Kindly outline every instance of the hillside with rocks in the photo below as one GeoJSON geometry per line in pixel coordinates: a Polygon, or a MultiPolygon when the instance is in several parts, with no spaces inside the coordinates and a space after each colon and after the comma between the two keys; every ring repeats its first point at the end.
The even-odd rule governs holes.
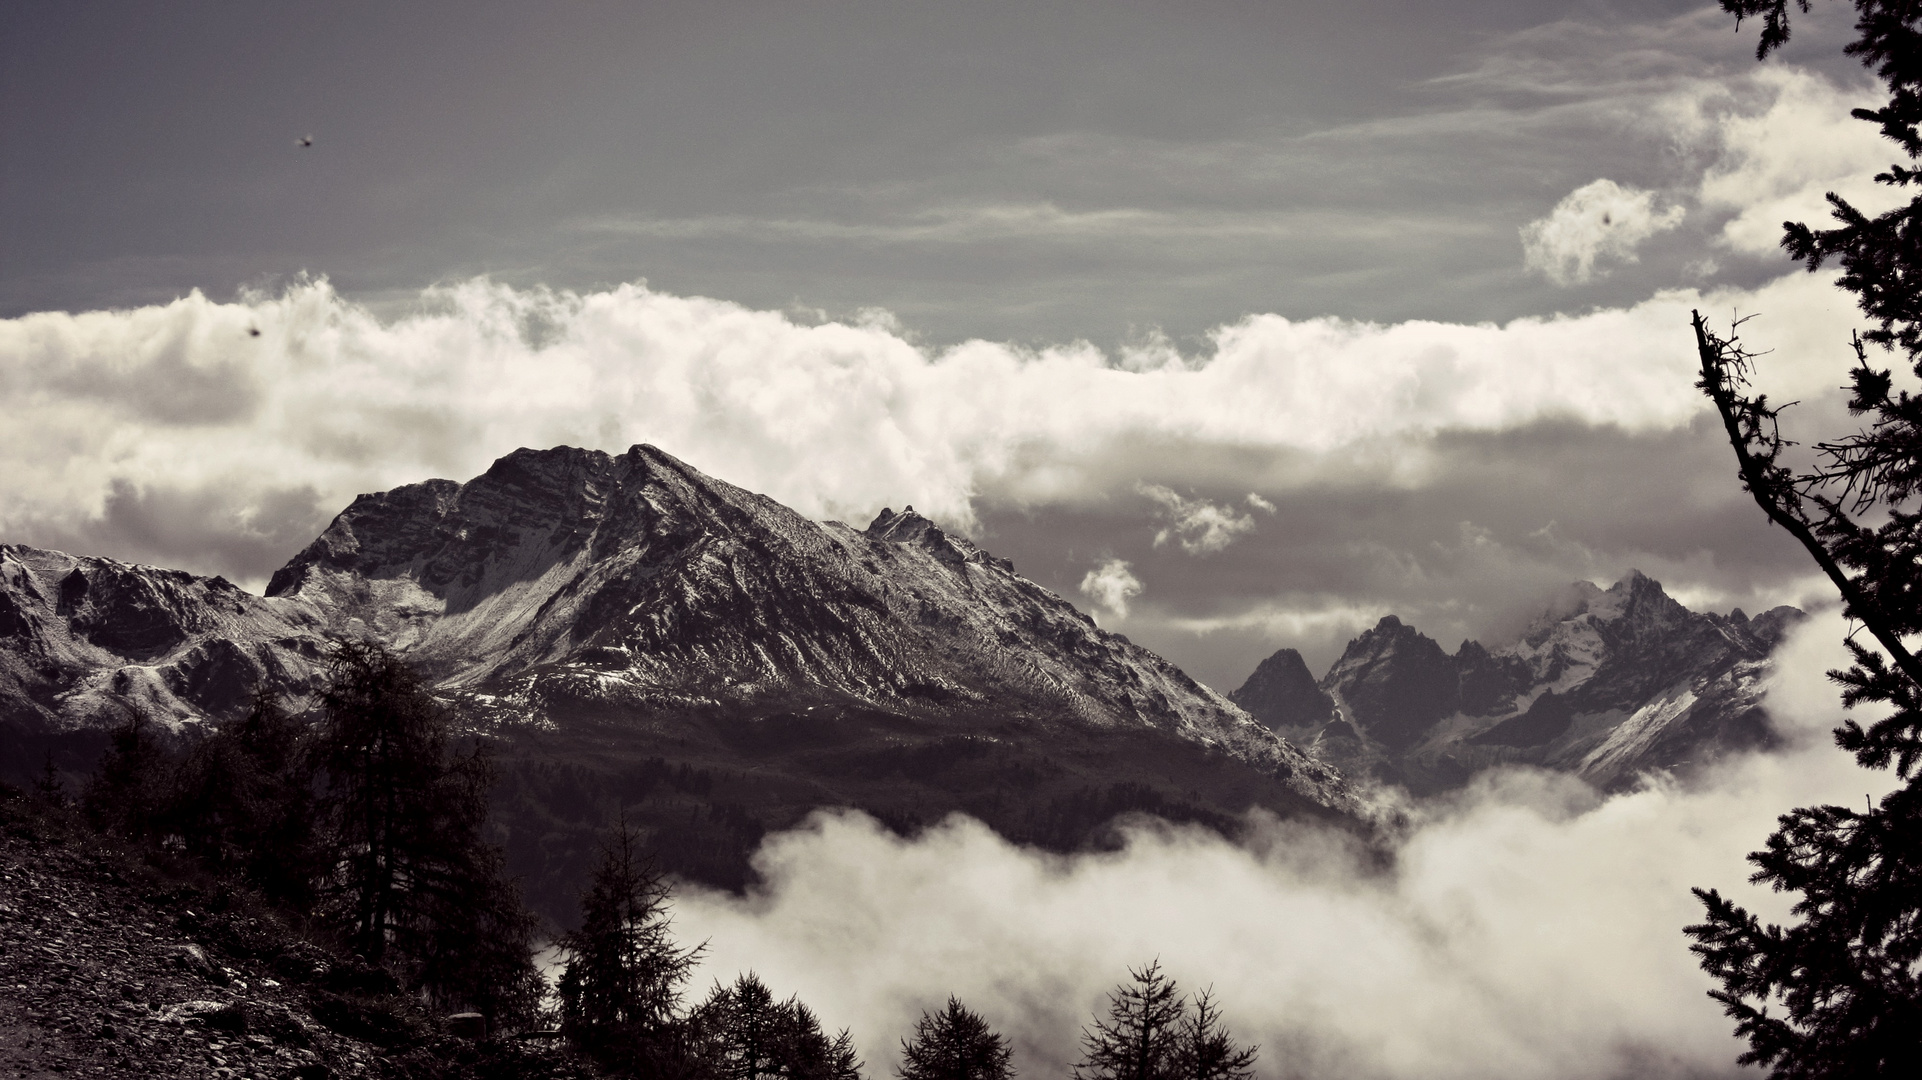
{"type": "Polygon", "coordinates": [[[1530,764],[1570,772],[1605,788],[1624,786],[1650,770],[1686,772],[1731,752],[1775,745],[1761,696],[1771,652],[1802,612],[1783,606],[1751,618],[1738,609],[1726,616],[1691,611],[1668,596],[1659,583],[1635,571],[1606,590],[1581,581],[1531,625],[1518,641],[1492,652],[1475,641],[1464,641],[1454,654],[1391,614],[1355,639],[1320,680],[1314,679],[1297,652],[1285,648],[1267,659],[1230,697],[1265,724],[1354,775],[1371,775],[1423,794],[1458,786],[1480,770],[1500,764],[1530,764]]]}
{"type": "Polygon", "coordinates": [[[327,1078],[587,1077],[588,1070],[545,1040],[494,1040],[484,1044],[445,1034],[439,1021],[395,995],[384,973],[335,954],[289,929],[272,913],[220,884],[160,873],[138,854],[92,834],[68,814],[33,805],[18,792],[0,788],[0,1076],[32,1080],[71,1076],[319,1080],[327,1078]]]}

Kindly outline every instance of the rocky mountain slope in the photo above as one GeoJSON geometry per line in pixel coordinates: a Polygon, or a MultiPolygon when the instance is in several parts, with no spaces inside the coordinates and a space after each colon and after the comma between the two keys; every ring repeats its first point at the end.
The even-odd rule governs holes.
{"type": "Polygon", "coordinates": [[[1738,609],[1727,616],[1691,612],[1637,571],[1605,590],[1581,581],[1514,644],[1493,652],[1468,640],[1454,654],[1391,615],[1354,640],[1321,680],[1314,680],[1298,654],[1285,648],[1265,661],[1230,698],[1271,727],[1348,771],[1375,775],[1423,792],[1455,787],[1481,768],[1514,761],[1570,771],[1605,787],[1620,786],[1651,769],[1686,770],[1727,752],[1772,744],[1760,688],[1771,651],[1801,611],[1783,606],[1751,619],[1738,609]]]}
{"type": "Polygon", "coordinates": [[[1063,844],[1101,815],[1132,808],[1225,822],[1252,803],[1289,813],[1351,806],[1339,775],[1159,657],[1110,632],[1000,560],[911,511],[885,511],[865,529],[811,521],[768,499],[706,476],[651,446],[617,456],[569,448],[515,451],[466,484],[437,479],[359,498],[255,597],[221,580],[19,547],[0,547],[0,753],[19,772],[38,763],[41,745],[65,745],[79,768],[100,734],[135,709],[178,731],[239,712],[255,687],[298,698],[321,674],[330,637],[372,637],[405,654],[473,722],[510,742],[503,791],[529,858],[549,858],[551,833],[584,850],[582,830],[621,809],[654,816],[672,857],[710,879],[736,874],[758,829],[788,827],[813,806],[855,805],[905,826],[964,809],[1019,837],[1063,844]]]}
{"type": "Polygon", "coordinates": [[[0,1077],[46,1080],[62,1076],[233,1078],[465,1078],[477,1076],[584,1078],[588,1072],[547,1040],[502,1040],[479,1045],[440,1034],[413,1002],[396,999],[382,973],[329,953],[227,892],[167,878],[133,854],[113,846],[65,815],[41,809],[0,787],[0,1077]]]}

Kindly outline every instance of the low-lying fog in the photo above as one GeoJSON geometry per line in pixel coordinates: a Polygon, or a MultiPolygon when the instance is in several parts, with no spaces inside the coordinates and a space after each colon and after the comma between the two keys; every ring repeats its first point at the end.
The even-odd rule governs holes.
{"type": "Polygon", "coordinates": [[[954,992],[1012,1041],[1022,1077],[1063,1077],[1077,1057],[1079,1030],[1130,966],[1156,959],[1186,989],[1212,986],[1237,1037],[1260,1044],[1262,1077],[1366,1078],[1683,1077],[1737,1075],[1738,1044],[1681,932],[1701,914],[1689,886],[1720,887],[1779,921],[1791,900],[1747,886],[1746,853],[1760,846],[1782,811],[1816,801],[1859,805],[1893,786],[1890,774],[1861,771],[1827,736],[1841,709],[1823,671],[1845,664],[1839,615],[1812,617],[1784,645],[1768,705],[1790,746],[1784,753],[1737,759],[1691,787],[1659,784],[1605,799],[1570,779],[1531,771],[1502,772],[1450,801],[1422,806],[1391,870],[1370,869],[1351,840],[1325,829],[1257,819],[1239,844],[1193,829],[1138,828],[1120,853],[1059,857],[1009,845],[975,822],[958,818],[905,841],[858,815],[821,814],[805,829],[769,837],[758,857],[767,888],[745,899],[689,890],[676,901],[677,937],[709,944],[693,993],[740,970],[756,970],[778,994],[797,993],[832,1027],[852,1027],[872,1077],[890,1076],[915,1019],[954,992]]]}

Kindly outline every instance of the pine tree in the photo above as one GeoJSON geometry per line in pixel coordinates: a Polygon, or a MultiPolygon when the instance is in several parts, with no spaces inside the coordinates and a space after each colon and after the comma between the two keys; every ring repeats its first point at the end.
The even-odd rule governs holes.
{"type": "MultiPolygon", "coordinates": [[[[151,721],[136,707],[123,705],[124,719],[110,734],[108,748],[88,782],[81,801],[83,809],[95,829],[134,840],[152,836],[160,826],[172,778],[173,760],[154,736],[151,721]]],[[[52,760],[49,754],[46,768],[51,775],[52,760]]]]}
{"type": "Polygon", "coordinates": [[[610,840],[602,846],[602,859],[581,901],[581,926],[558,941],[566,960],[559,984],[563,1032],[605,1062],[634,1071],[669,1072],[665,1059],[677,1054],[674,1027],[684,984],[704,948],[680,949],[669,935],[671,890],[663,878],[640,854],[638,838],[623,820],[610,840]]]}
{"type": "Polygon", "coordinates": [[[531,941],[535,922],[502,872],[500,853],[482,840],[493,770],[484,745],[462,752],[450,748],[451,719],[408,665],[373,642],[342,642],[333,651],[327,683],[319,696],[324,719],[316,736],[316,758],[326,780],[322,808],[331,866],[321,885],[321,913],[339,928],[350,947],[444,1007],[493,1010],[496,1023],[527,1007],[537,991],[531,941]]]}
{"type": "Polygon", "coordinates": [[[36,798],[45,803],[56,806],[64,806],[67,802],[67,794],[64,782],[59,771],[56,767],[53,752],[49,749],[44,752],[42,771],[33,779],[32,790],[36,798]]]}
{"type": "Polygon", "coordinates": [[[304,744],[305,726],[287,713],[273,695],[257,694],[246,716],[222,725],[190,751],[174,775],[166,801],[164,828],[179,839],[183,849],[217,872],[236,873],[275,902],[299,910],[312,904],[315,882],[323,868],[316,830],[313,766],[304,744]]]}
{"type": "MultiPolygon", "coordinates": [[[[1785,464],[1780,407],[1752,392],[1753,357],[1735,337],[1712,334],[1698,312],[1694,319],[1702,388],[1721,417],[1745,487],[1770,520],[1799,542],[1842,594],[1845,614],[1870,634],[1880,652],[1850,636],[1853,667],[1830,675],[1844,687],[1843,704],[1887,703],[1891,715],[1867,727],[1845,720],[1835,738],[1865,768],[1894,768],[1904,785],[1864,812],[1841,806],[1800,807],[1779,819],[1779,828],[1749,860],[1759,868],[1751,881],[1800,895],[1790,927],[1768,925],[1715,890],[1694,890],[1707,909],[1704,922],[1687,928],[1703,967],[1723,984],[1713,992],[1750,1046],[1740,1063],[1769,1065],[1775,1078],[1922,1076],[1922,773],[1922,663],[1907,643],[1922,628],[1922,562],[1922,398],[1894,390],[1892,374],[1871,364],[1869,347],[1900,351],[1922,378],[1922,195],[1873,219],[1830,193],[1836,228],[1821,230],[1785,222],[1784,248],[1813,271],[1834,257],[1845,271],[1839,282],[1877,325],[1853,338],[1849,380],[1851,413],[1871,417],[1868,428],[1815,446],[1817,466],[1803,473],[1785,464]]],[[[1890,95],[1884,107],[1852,114],[1877,125],[1914,163],[1922,154],[1922,6],[1906,0],[1856,0],[1858,38],[1844,50],[1876,68],[1890,95]]],[[[1761,16],[1760,58],[1789,40],[1788,0],[1721,0],[1738,19],[1761,16]]],[[[1896,163],[1876,180],[1899,189],[1922,181],[1922,170],[1896,163]]]]}
{"type": "Polygon", "coordinates": [[[1219,1010],[1214,1004],[1211,990],[1204,990],[1197,995],[1184,1015],[1180,1025],[1173,1074],[1179,1080],[1249,1080],[1253,1075],[1252,1067],[1258,1055],[1259,1046],[1240,1047],[1221,1023],[1219,1010]]]}
{"type": "Polygon", "coordinates": [[[1181,1026],[1184,1004],[1175,982],[1160,973],[1157,960],[1140,969],[1129,968],[1132,984],[1121,984],[1110,994],[1107,1019],[1096,1018],[1093,1028],[1082,1030],[1083,1060],[1073,1066],[1074,1080],[1176,1080],[1181,1050],[1181,1026]]]}
{"type": "Polygon", "coordinates": [[[718,1080],[860,1080],[860,1066],[849,1032],[845,1029],[830,1039],[809,1008],[793,997],[778,1003],[758,977],[751,972],[740,975],[732,986],[717,986],[707,999],[688,1020],[706,1073],[718,1080]]]}
{"type": "Polygon", "coordinates": [[[1011,1051],[1004,1039],[990,1028],[982,1017],[964,1007],[957,998],[950,996],[945,1007],[938,1013],[924,1013],[916,1025],[913,1039],[902,1041],[902,1061],[896,1071],[901,1080],[1010,1080],[1015,1075],[1011,1065],[1011,1051]]]}

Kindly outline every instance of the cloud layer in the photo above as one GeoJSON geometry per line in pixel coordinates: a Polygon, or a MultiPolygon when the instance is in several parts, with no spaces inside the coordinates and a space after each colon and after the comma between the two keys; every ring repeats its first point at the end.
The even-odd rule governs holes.
{"type": "Polygon", "coordinates": [[[1171,475],[1110,475],[1109,454],[1126,444],[1167,440],[1292,455],[1295,484],[1333,475],[1417,488],[1432,479],[1431,439],[1444,432],[1498,432],[1552,419],[1639,433],[1684,427],[1698,411],[1685,333],[1690,306],[1768,312],[1775,388],[1791,396],[1826,384],[1831,343],[1845,338],[1848,312],[1822,282],[1797,275],[1752,293],[1665,293],[1632,308],[1487,325],[1252,317],[1216,330],[1209,354],[1184,358],[1163,346],[1112,357],[1084,344],[1036,350],[976,340],[939,352],[919,347],[884,320],[807,325],[782,314],[628,285],[590,294],[518,290],[481,280],[427,291],[402,315],[384,320],[318,281],[226,304],[195,294],[167,305],[108,312],[37,314],[0,322],[0,405],[13,420],[0,438],[0,529],[8,538],[123,551],[257,579],[286,553],[276,549],[360,492],[439,475],[465,479],[514,446],[657,444],[704,469],[816,515],[860,519],[887,504],[909,502],[966,528],[984,490],[1031,503],[1105,498],[1171,475]]]}
{"type": "Polygon", "coordinates": [[[678,902],[678,932],[710,943],[702,979],[754,968],[779,992],[797,991],[832,1025],[852,1025],[873,1074],[886,1074],[915,1018],[954,992],[1015,1042],[1022,1076],[1058,1078],[1075,1059],[1077,1031],[1128,967],[1155,958],[1189,990],[1212,985],[1239,1037],[1262,1044],[1261,1076],[1312,1078],[1562,1078],[1734,1076],[1738,1046],[1679,930],[1700,915],[1688,886],[1711,885],[1740,894],[1771,919],[1784,917],[1784,898],[1747,889],[1744,859],[1791,804],[1856,800],[1887,787],[1887,775],[1861,772],[1825,739],[1837,699],[1819,672],[1841,661],[1841,620],[1829,614],[1793,637],[1769,705],[1797,749],[1787,756],[1742,759],[1693,791],[1660,784],[1605,800],[1565,778],[1522,772],[1496,777],[1452,804],[1427,808],[1385,870],[1340,833],[1258,819],[1238,845],[1199,832],[1141,827],[1119,853],[1061,858],[1012,847],[960,818],[905,841],[860,817],[822,816],[802,830],[769,838],[759,858],[768,887],[743,900],[695,892],[678,902]]]}

